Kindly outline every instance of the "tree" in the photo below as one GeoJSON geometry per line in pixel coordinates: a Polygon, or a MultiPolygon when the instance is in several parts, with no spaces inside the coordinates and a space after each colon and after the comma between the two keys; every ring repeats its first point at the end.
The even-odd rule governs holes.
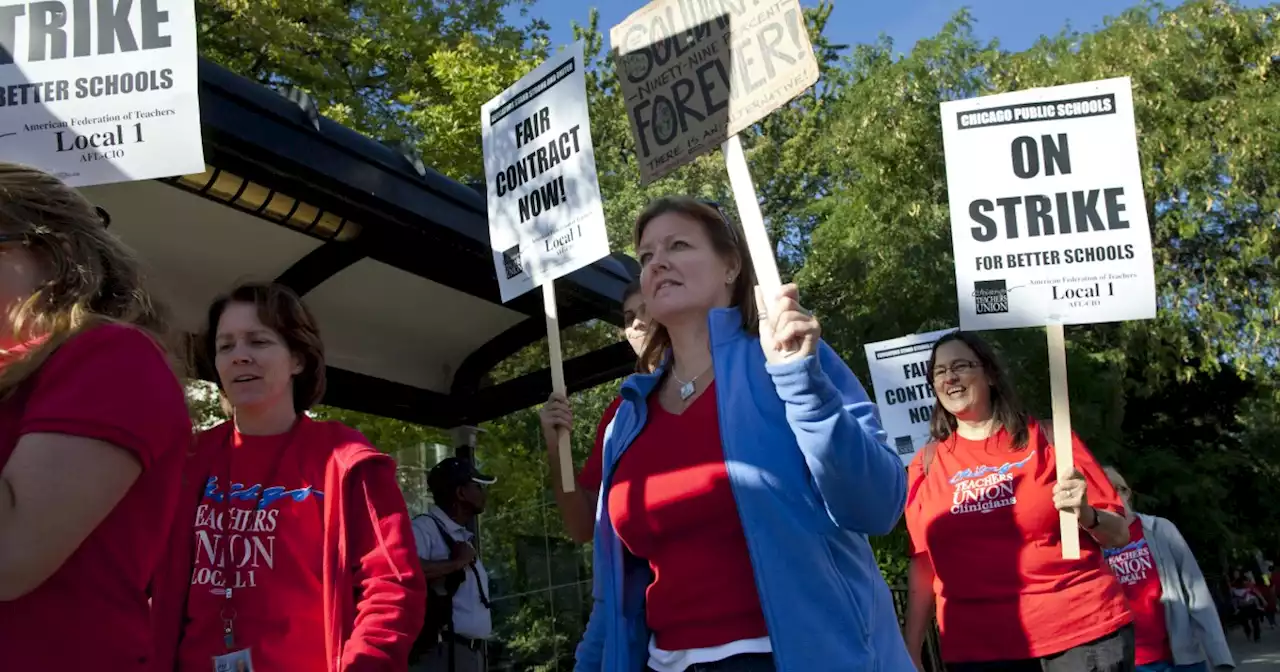
{"type": "Polygon", "coordinates": [[[271,87],[296,86],[310,94],[324,116],[389,144],[404,144],[418,151],[436,170],[463,181],[479,180],[483,175],[479,141],[481,105],[539,62],[546,51],[546,23],[531,20],[524,26],[509,26],[503,15],[517,7],[524,18],[533,0],[480,0],[444,3],[425,0],[274,0],[255,2],[236,0],[198,0],[198,38],[202,55],[244,76],[271,87]]]}

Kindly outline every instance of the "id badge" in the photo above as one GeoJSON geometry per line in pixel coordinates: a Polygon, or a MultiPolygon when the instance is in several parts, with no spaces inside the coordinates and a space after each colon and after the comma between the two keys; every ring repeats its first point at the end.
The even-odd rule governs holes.
{"type": "Polygon", "coordinates": [[[250,649],[244,649],[213,657],[213,668],[214,672],[254,672],[250,649]]]}

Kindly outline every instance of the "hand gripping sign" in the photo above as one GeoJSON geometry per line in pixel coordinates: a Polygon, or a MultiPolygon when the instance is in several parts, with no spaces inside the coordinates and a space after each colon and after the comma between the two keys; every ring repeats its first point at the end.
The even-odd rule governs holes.
{"type": "MultiPolygon", "coordinates": [[[[504,303],[540,285],[543,291],[554,391],[566,393],[553,281],[610,254],[594,158],[585,85],[583,44],[578,42],[551,58],[483,106],[481,115],[489,228],[493,258],[504,303]]],[[[573,466],[568,433],[560,432],[559,445],[562,482],[566,491],[574,490],[573,466]]]]}
{"type": "MultiPolygon", "coordinates": [[[[1063,478],[1073,470],[1064,325],[1150,319],[1156,311],[1151,239],[1136,141],[1131,84],[1127,77],[946,102],[941,105],[961,329],[976,330],[1044,326],[1047,332],[1054,428],[1058,477],[1063,478]]],[[[1065,558],[1079,558],[1077,516],[1065,513],[1060,516],[1065,558]]]]}
{"type": "Polygon", "coordinates": [[[798,0],[763,0],[759,2],[715,3],[680,0],[654,0],[611,30],[613,55],[636,146],[642,186],[648,184],[721,145],[749,250],[765,297],[775,296],[780,285],[774,252],[767,235],[756,194],[737,134],[781,107],[818,81],[819,71],[798,0]]]}

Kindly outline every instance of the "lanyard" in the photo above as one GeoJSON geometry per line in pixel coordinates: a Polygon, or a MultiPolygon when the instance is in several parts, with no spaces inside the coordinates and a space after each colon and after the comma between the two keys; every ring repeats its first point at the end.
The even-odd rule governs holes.
{"type": "MultiPolygon", "coordinates": [[[[230,538],[234,508],[232,504],[232,484],[234,453],[235,446],[233,439],[237,433],[233,421],[228,423],[229,427],[224,444],[227,460],[226,478],[223,483],[224,491],[222,505],[223,532],[227,539],[227,559],[230,560],[231,547],[230,538]]],[[[233,590],[226,568],[224,568],[225,602],[220,614],[224,628],[224,643],[229,652],[235,648],[234,633],[234,623],[237,613],[232,602],[233,590]]],[[[259,492],[259,501],[267,488],[276,480],[286,455],[293,446],[298,428],[302,421],[301,416],[291,427],[273,466],[262,481],[263,492],[259,492]]]]}

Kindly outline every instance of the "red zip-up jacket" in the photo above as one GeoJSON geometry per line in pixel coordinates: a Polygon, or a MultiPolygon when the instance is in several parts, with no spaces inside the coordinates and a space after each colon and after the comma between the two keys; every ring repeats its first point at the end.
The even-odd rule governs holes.
{"type": "MultiPolygon", "coordinates": [[[[334,423],[316,423],[304,417],[298,422],[329,425],[326,435],[340,437],[333,445],[305,445],[304,459],[317,461],[324,474],[323,545],[315,551],[323,554],[323,601],[327,672],[406,672],[410,649],[421,628],[425,614],[426,586],[417,557],[409,516],[395,476],[394,459],[372,447],[359,431],[334,423]],[[353,534],[349,528],[354,516],[366,517],[359,534],[353,534]]],[[[217,450],[203,450],[189,455],[184,474],[180,504],[171,533],[170,553],[158,571],[152,587],[152,624],[156,646],[152,672],[173,672],[176,668],[195,553],[193,525],[208,477],[215,472],[217,450]]],[[[207,432],[230,432],[229,424],[216,427],[207,432]]]]}

